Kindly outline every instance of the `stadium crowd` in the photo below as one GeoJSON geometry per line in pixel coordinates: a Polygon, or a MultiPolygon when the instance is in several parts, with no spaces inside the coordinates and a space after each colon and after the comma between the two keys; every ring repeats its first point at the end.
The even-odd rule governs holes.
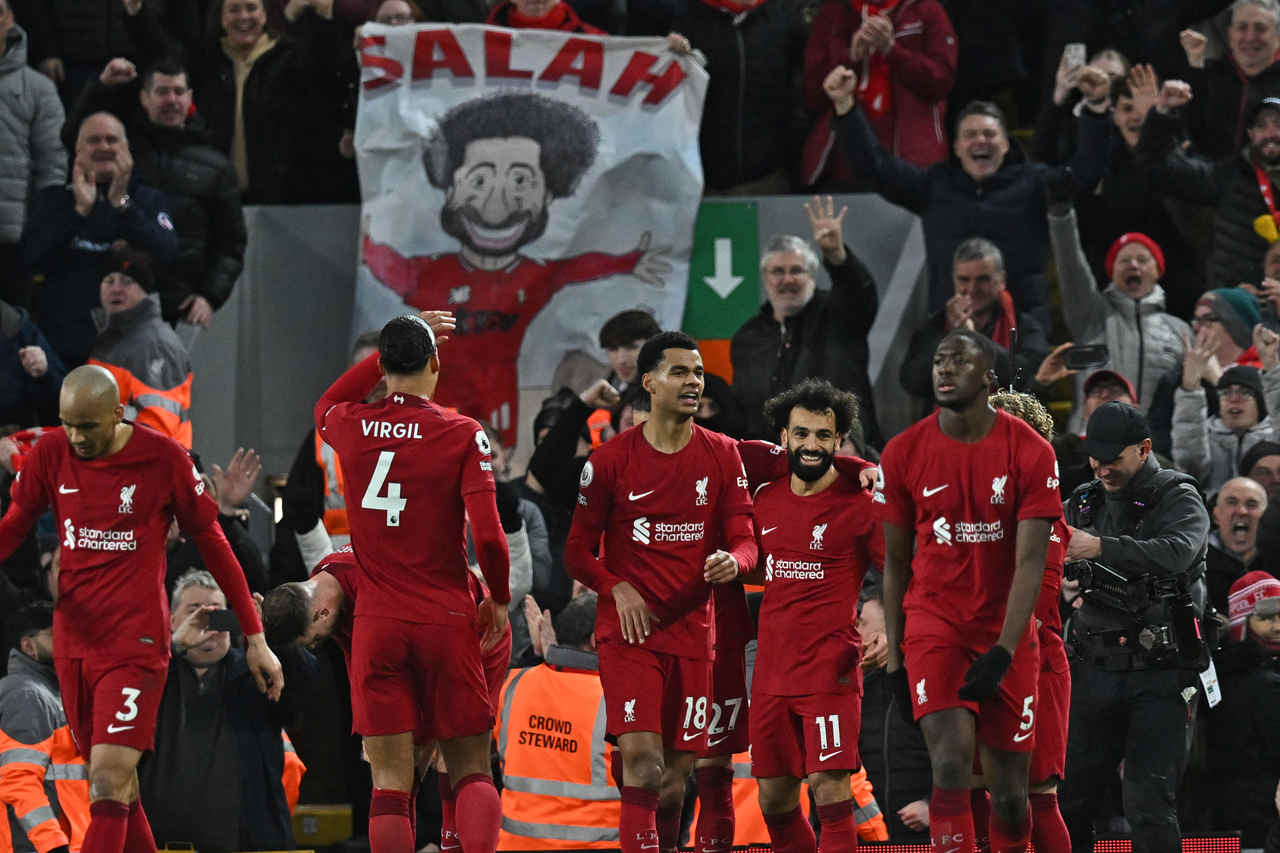
{"type": "MultiPolygon", "coordinates": [[[[506,608],[510,637],[485,639],[483,668],[495,720],[488,753],[503,812],[499,850],[617,848],[631,808],[649,808],[665,853],[673,836],[705,852],[796,837],[791,802],[831,851],[861,840],[949,844],[938,828],[990,813],[989,850],[1026,849],[1011,827],[1020,795],[1038,850],[1092,849],[1093,834],[1134,834],[1134,850],[1164,850],[1168,827],[1184,834],[1240,832],[1242,849],[1280,851],[1280,168],[1280,3],[1275,0],[628,0],[430,0],[0,0],[0,504],[34,524],[0,571],[0,619],[8,652],[0,692],[0,850],[78,853],[102,792],[128,791],[123,846],[83,845],[88,853],[148,853],[147,839],[210,851],[293,849],[297,804],[351,804],[356,841],[402,789],[417,850],[475,849],[476,755],[452,745],[420,756],[405,790],[394,785],[379,731],[366,755],[351,723],[371,725],[356,682],[360,644],[338,624],[354,609],[355,495],[393,521],[385,469],[356,483],[319,422],[308,426],[284,484],[273,538],[250,524],[265,492],[258,455],[241,449],[224,466],[200,460],[189,412],[198,387],[185,343],[227,302],[245,262],[245,205],[358,202],[353,144],[359,27],[429,21],[663,37],[710,72],[699,142],[707,195],[821,194],[804,203],[812,233],[774,236],[758,259],[764,302],[731,339],[732,377],[700,374],[692,422],[739,448],[743,489],[802,475],[809,432],[795,413],[832,412],[834,468],[851,494],[890,441],[872,402],[868,336],[878,311],[878,283],[846,239],[855,226],[825,193],[873,192],[923,221],[929,312],[916,323],[896,376],[917,417],[958,411],[947,365],[959,349],[991,364],[980,394],[1016,387],[1032,396],[991,399],[1051,442],[1053,504],[1109,473],[1136,446],[1138,463],[1113,491],[1144,511],[1152,496],[1123,490],[1142,465],[1179,471],[1205,518],[1186,562],[1205,593],[1194,605],[1213,657],[1175,668],[1183,726],[1160,748],[1175,753],[1147,785],[1140,705],[1130,696],[1104,713],[1106,681],[1071,635],[1090,582],[1070,572],[1048,612],[1035,611],[1043,649],[1065,640],[1075,687],[1060,709],[1066,767],[1037,764],[1010,789],[1009,766],[983,751],[987,774],[960,806],[937,790],[968,788],[974,758],[938,761],[960,734],[903,718],[903,701],[929,720],[924,681],[905,683],[902,636],[902,535],[858,528],[855,584],[838,588],[855,654],[856,758],[834,775],[770,755],[754,780],[745,726],[712,750],[718,718],[737,720],[738,707],[715,703],[704,749],[675,782],[645,776],[644,758],[663,764],[661,744],[642,747],[605,701],[633,609],[581,537],[607,529],[587,508],[647,422],[668,423],[657,382],[687,349],[645,312],[624,304],[598,331],[609,364],[579,371],[533,417],[525,470],[495,424],[475,436],[496,493],[494,518],[468,501],[467,561],[492,585],[501,551],[510,598],[474,579],[465,606],[506,608]],[[100,391],[109,376],[127,418],[165,434],[191,453],[208,512],[187,507],[168,527],[164,570],[171,653],[149,712],[155,738],[132,777],[94,784],[54,668],[61,551],[78,541],[40,508],[19,473],[44,462],[68,417],[68,389],[100,391]],[[263,696],[264,636],[284,677],[263,696]],[[813,378],[857,397],[794,397],[813,378]],[[767,466],[781,435],[791,469],[767,466]],[[241,588],[255,595],[265,625],[256,627],[241,588]]],[[[745,703],[761,656],[767,696],[779,692],[779,653],[755,627],[772,617],[773,560],[734,540],[727,519],[722,551],[709,549],[707,580],[715,583],[716,661],[741,659],[745,703]],[[746,577],[741,637],[717,623],[738,601],[720,591],[746,577]]],[[[358,338],[341,404],[375,406],[418,388],[403,378],[429,362],[390,370],[387,331],[358,338]]],[[[1068,524],[1044,529],[1071,563],[1115,557],[1068,508],[1068,524]]],[[[888,508],[863,508],[911,527],[891,475],[888,508]]],[[[448,320],[432,320],[431,349],[448,350],[448,320]]],[[[1128,674],[1164,667],[1127,648],[1128,674]]],[[[800,751],[841,746],[838,726],[800,751]]],[[[132,514],[133,491],[101,498],[132,514]]],[[[908,474],[900,443],[885,468],[908,474]]]]}

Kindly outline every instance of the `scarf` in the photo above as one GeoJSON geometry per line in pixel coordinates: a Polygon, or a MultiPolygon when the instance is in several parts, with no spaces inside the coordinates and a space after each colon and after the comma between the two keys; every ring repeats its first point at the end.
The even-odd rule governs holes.
{"type": "Polygon", "coordinates": [[[555,30],[577,32],[583,30],[583,23],[566,2],[559,2],[543,17],[537,18],[521,15],[513,4],[509,8],[507,16],[507,25],[513,28],[555,30]]]}
{"type": "MultiPolygon", "coordinates": [[[[888,116],[892,108],[892,93],[889,64],[887,56],[878,54],[872,54],[863,60],[859,75],[857,94],[859,104],[873,118],[888,116]]],[[[890,14],[902,0],[850,0],[854,12],[862,22],[879,13],[890,14]]]]}
{"type": "Polygon", "coordinates": [[[1012,298],[1008,290],[1001,290],[999,297],[1000,307],[989,335],[990,339],[1008,351],[1011,342],[1010,335],[1011,330],[1017,327],[1017,322],[1012,298]]]}
{"type": "Polygon", "coordinates": [[[750,11],[761,5],[766,0],[701,0],[707,5],[721,10],[731,15],[736,16],[750,11]]]}

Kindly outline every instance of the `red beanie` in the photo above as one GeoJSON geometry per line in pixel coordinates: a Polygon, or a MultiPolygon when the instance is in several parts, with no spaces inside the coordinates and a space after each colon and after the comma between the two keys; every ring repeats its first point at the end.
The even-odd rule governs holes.
{"type": "Polygon", "coordinates": [[[1105,261],[1105,270],[1109,279],[1113,277],[1113,268],[1116,257],[1121,249],[1126,245],[1133,243],[1138,243],[1146,247],[1152,254],[1156,262],[1159,275],[1163,275],[1165,270],[1165,258],[1159,245],[1151,237],[1139,232],[1128,232],[1117,238],[1108,251],[1105,261]]]}
{"type": "Polygon", "coordinates": [[[1228,598],[1229,626],[1229,634],[1232,640],[1239,642],[1244,641],[1247,618],[1252,615],[1260,600],[1280,598],[1280,580],[1263,571],[1252,571],[1238,578],[1230,588],[1228,598]]]}

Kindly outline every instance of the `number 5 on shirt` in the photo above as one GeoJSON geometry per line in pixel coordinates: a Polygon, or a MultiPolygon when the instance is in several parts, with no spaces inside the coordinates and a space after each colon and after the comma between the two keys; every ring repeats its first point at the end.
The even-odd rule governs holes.
{"type": "Polygon", "coordinates": [[[401,497],[401,484],[397,482],[386,482],[390,469],[395,457],[395,451],[382,451],[361,501],[361,508],[386,512],[386,527],[398,527],[400,523],[400,514],[406,507],[407,501],[401,497]],[[381,494],[385,484],[386,494],[381,494]]]}

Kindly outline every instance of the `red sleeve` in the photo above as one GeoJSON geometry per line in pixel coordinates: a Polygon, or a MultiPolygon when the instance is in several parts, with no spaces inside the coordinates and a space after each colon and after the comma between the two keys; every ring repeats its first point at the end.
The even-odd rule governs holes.
{"type": "Polygon", "coordinates": [[[488,491],[475,491],[464,494],[464,501],[470,524],[478,562],[486,583],[495,602],[505,605],[510,603],[509,580],[509,555],[506,537],[501,525],[496,504],[495,493],[491,487],[488,491]]]}
{"type": "Polygon", "coordinates": [[[24,507],[19,501],[14,500],[0,522],[0,560],[6,559],[23,543],[39,516],[39,512],[32,512],[24,507]]]}
{"type": "Polygon", "coordinates": [[[753,506],[748,490],[748,478],[736,442],[726,441],[722,453],[723,482],[718,509],[724,549],[734,556],[738,564],[740,573],[750,572],[755,565],[759,554],[754,533],[753,518],[753,506]]]}
{"type": "Polygon", "coordinates": [[[565,548],[564,562],[568,574],[604,597],[622,580],[607,570],[601,543],[601,538],[612,509],[612,474],[607,463],[603,462],[597,454],[597,459],[589,459],[584,465],[579,481],[579,496],[565,548]],[[596,549],[601,549],[601,556],[595,556],[596,549]]]}
{"type": "Polygon", "coordinates": [[[247,636],[262,633],[263,628],[258,612],[251,595],[243,572],[220,526],[214,523],[194,533],[184,528],[193,537],[203,561],[226,597],[230,608],[234,611],[239,619],[242,631],[247,636]]]}
{"type": "Polygon", "coordinates": [[[739,568],[739,574],[746,574],[753,570],[758,559],[759,549],[752,520],[752,516],[749,512],[745,514],[736,514],[726,518],[724,522],[725,550],[734,557],[739,568]]]}
{"type": "Polygon", "coordinates": [[[890,441],[881,457],[882,484],[880,492],[884,498],[882,517],[884,521],[905,528],[912,528],[914,521],[915,513],[909,490],[904,486],[905,466],[899,460],[900,441],[890,441]]]}
{"type": "Polygon", "coordinates": [[[1018,520],[1037,518],[1057,519],[1063,516],[1056,456],[1048,442],[1033,434],[1034,441],[1021,436],[1018,471],[1017,493],[1019,497],[1018,520]]]}
{"type": "Polygon", "coordinates": [[[845,4],[822,3],[810,27],[810,36],[806,43],[804,61],[803,94],[806,106],[812,113],[823,114],[832,110],[831,102],[823,89],[822,83],[828,73],[839,65],[850,65],[849,50],[854,23],[848,19],[854,14],[845,4]]]}
{"type": "Polygon", "coordinates": [[[904,49],[896,41],[888,56],[891,77],[902,84],[923,101],[936,102],[945,99],[953,86],[957,70],[957,45],[953,27],[944,9],[937,3],[924,5],[922,11],[926,19],[923,32],[924,48],[920,52],[904,49]]]}
{"type": "Polygon", "coordinates": [[[748,482],[748,489],[752,495],[762,485],[788,476],[789,468],[785,448],[773,443],[761,440],[744,440],[738,442],[737,447],[748,482]]]}
{"type": "Polygon", "coordinates": [[[362,242],[362,258],[364,263],[378,280],[401,296],[411,293],[416,289],[417,275],[413,259],[403,257],[394,249],[389,246],[376,243],[366,234],[362,242]]]}
{"type": "Polygon", "coordinates": [[[461,474],[461,495],[465,498],[472,494],[482,492],[496,492],[496,487],[492,472],[491,446],[484,431],[477,423],[473,423],[474,431],[469,440],[467,451],[464,455],[461,474]]]}
{"type": "Polygon", "coordinates": [[[836,455],[833,462],[834,466],[839,473],[853,478],[855,482],[860,482],[860,475],[862,471],[877,468],[875,464],[856,456],[850,455],[836,455]]]}
{"type": "Polygon", "coordinates": [[[547,262],[554,271],[554,279],[559,284],[570,284],[594,280],[615,275],[630,274],[639,262],[644,253],[639,250],[617,255],[602,253],[587,253],[570,258],[547,262]]]}
{"type": "Polygon", "coordinates": [[[375,352],[346,371],[326,390],[313,411],[317,430],[323,433],[325,426],[325,419],[331,409],[343,402],[362,402],[382,376],[378,362],[379,354],[375,352]]]}

